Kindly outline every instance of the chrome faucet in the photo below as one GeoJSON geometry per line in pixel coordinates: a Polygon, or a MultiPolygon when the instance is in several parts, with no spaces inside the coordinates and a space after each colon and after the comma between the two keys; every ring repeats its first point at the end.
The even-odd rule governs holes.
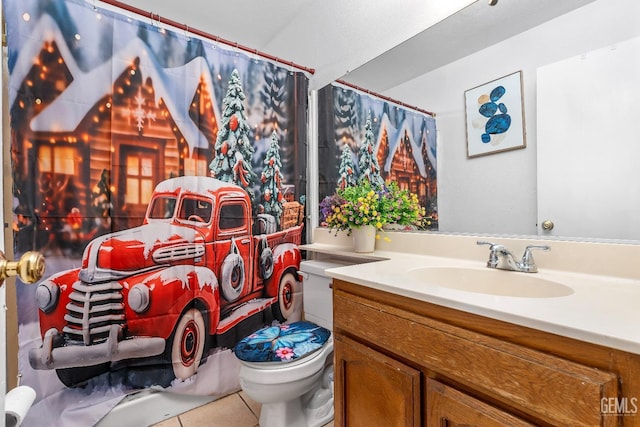
{"type": "Polygon", "coordinates": [[[538,271],[537,265],[536,265],[532,255],[532,250],[537,249],[549,251],[550,247],[546,245],[530,245],[526,247],[524,253],[520,262],[517,261],[511,251],[503,245],[485,241],[477,241],[478,245],[490,245],[490,252],[489,259],[487,262],[487,267],[512,271],[517,271],[521,272],[534,273],[538,271]]]}

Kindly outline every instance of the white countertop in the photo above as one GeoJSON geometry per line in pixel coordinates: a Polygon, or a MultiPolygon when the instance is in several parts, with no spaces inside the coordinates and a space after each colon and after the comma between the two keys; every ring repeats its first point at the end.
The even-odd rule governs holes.
{"type": "MultiPolygon", "coordinates": [[[[410,253],[393,250],[378,250],[370,254],[355,254],[343,245],[333,245],[320,242],[302,246],[307,251],[361,259],[367,263],[325,270],[328,276],[376,289],[475,314],[633,353],[640,354],[640,280],[635,277],[625,277],[597,274],[586,274],[579,271],[568,271],[545,268],[543,262],[537,262],[541,270],[537,273],[502,272],[517,280],[517,275],[532,275],[569,286],[574,292],[567,296],[535,298],[493,295],[465,291],[439,286],[425,277],[408,274],[410,270],[423,267],[456,267],[476,269],[486,269],[486,258],[478,255],[478,259],[459,258],[410,253]]],[[[404,245],[396,241],[395,246],[403,246],[415,249],[415,243],[404,245]]],[[[629,249],[607,247],[608,251],[629,249]]],[[[489,255],[486,246],[480,254],[489,255]]],[[[565,251],[558,243],[558,252],[565,251]]]]}

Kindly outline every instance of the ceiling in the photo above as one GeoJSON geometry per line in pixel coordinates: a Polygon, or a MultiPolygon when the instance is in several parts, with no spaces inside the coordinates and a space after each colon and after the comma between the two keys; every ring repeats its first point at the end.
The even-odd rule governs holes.
{"type": "Polygon", "coordinates": [[[310,81],[310,89],[318,89],[338,79],[381,94],[391,88],[589,3],[593,0],[499,0],[496,6],[489,6],[489,0],[404,0],[400,2],[384,0],[294,0],[238,0],[225,2],[206,0],[123,0],[127,4],[159,17],[165,18],[262,52],[316,70],[310,81]]]}

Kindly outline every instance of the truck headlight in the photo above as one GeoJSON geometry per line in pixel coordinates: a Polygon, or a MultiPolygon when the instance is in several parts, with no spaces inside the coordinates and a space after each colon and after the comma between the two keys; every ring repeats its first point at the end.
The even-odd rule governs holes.
{"type": "Polygon", "coordinates": [[[59,300],[60,290],[58,286],[54,283],[50,281],[45,281],[39,285],[36,289],[36,300],[39,307],[44,313],[48,313],[52,311],[56,306],[59,300]]]}
{"type": "Polygon", "coordinates": [[[147,310],[149,306],[150,300],[149,288],[144,285],[138,284],[133,286],[129,292],[127,298],[129,307],[134,311],[138,313],[142,313],[147,310]]]}

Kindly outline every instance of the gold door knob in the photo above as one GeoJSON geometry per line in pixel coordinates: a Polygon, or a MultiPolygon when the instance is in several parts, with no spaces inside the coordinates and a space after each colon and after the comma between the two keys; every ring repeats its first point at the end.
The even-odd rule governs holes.
{"type": "Polygon", "coordinates": [[[34,283],[41,279],[45,271],[45,261],[43,255],[38,252],[32,251],[24,253],[18,261],[7,261],[3,253],[0,250],[0,281],[4,281],[5,278],[15,276],[19,276],[22,281],[28,284],[34,283]]]}
{"type": "Polygon", "coordinates": [[[554,227],[554,223],[550,220],[544,220],[541,225],[543,230],[548,231],[552,230],[554,227]]]}

